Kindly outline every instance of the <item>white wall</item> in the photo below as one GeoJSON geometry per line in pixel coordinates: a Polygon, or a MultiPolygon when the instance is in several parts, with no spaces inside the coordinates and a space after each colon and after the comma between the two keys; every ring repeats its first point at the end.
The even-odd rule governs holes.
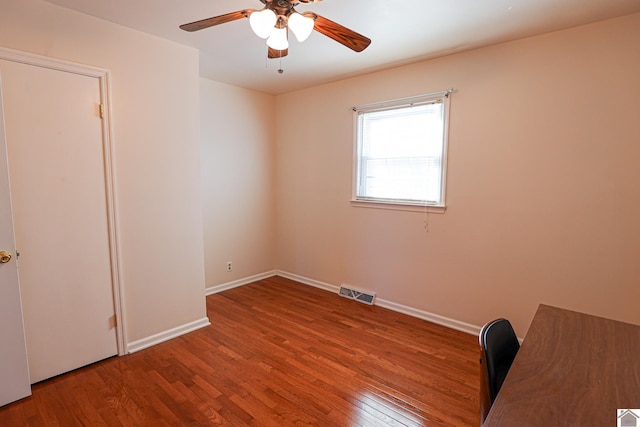
{"type": "Polygon", "coordinates": [[[198,54],[195,50],[37,0],[3,0],[0,16],[0,46],[104,68],[112,71],[112,88],[117,204],[120,227],[123,282],[126,304],[125,310],[128,341],[134,341],[205,317],[202,217],[199,152],[198,54]]]}
{"type": "Polygon", "coordinates": [[[275,135],[275,97],[205,79],[200,79],[200,98],[204,223],[206,287],[211,288],[267,272],[275,269],[275,192],[274,159],[275,135]],[[226,261],[232,261],[233,268],[231,272],[226,271],[226,261]]]}
{"type": "Polygon", "coordinates": [[[502,316],[511,318],[520,336],[524,335],[538,303],[546,303],[640,324],[638,276],[640,272],[640,78],[640,13],[618,19],[462,53],[287,94],[277,97],[277,244],[279,269],[330,284],[346,283],[377,292],[380,298],[475,325],[502,316]],[[352,115],[349,106],[439,91],[452,87],[458,90],[451,100],[447,212],[429,215],[430,233],[423,231],[425,214],[351,207],[350,203],[352,172],[352,115]]]}

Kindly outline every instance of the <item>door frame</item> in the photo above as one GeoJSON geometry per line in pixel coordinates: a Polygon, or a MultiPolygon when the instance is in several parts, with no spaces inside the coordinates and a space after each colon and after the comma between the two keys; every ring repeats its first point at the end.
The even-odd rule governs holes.
{"type": "Polygon", "coordinates": [[[109,70],[11,49],[0,47],[0,59],[59,71],[77,74],[98,79],[101,103],[102,107],[96,106],[102,116],[102,136],[106,203],[107,207],[108,233],[112,290],[114,303],[114,312],[116,316],[116,335],[118,355],[127,355],[127,344],[124,310],[124,293],[122,285],[119,229],[118,224],[116,182],[113,140],[113,132],[111,116],[111,79],[109,70]]]}

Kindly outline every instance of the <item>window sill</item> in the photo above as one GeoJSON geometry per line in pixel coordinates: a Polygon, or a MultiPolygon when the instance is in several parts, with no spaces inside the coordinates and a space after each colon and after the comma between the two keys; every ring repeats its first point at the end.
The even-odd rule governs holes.
{"type": "Polygon", "coordinates": [[[391,210],[407,211],[424,213],[425,211],[431,213],[444,214],[446,210],[446,206],[428,205],[401,203],[390,202],[372,201],[358,200],[352,199],[350,204],[354,207],[369,208],[391,210]]]}

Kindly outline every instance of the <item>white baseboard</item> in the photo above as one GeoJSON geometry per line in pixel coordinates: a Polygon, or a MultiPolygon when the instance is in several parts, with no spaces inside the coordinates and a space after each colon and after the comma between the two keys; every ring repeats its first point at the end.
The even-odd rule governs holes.
{"type": "Polygon", "coordinates": [[[127,350],[129,353],[133,353],[182,335],[210,325],[210,322],[207,316],[198,320],[173,328],[153,335],[142,339],[131,342],[127,345],[127,350]]]}
{"type": "Polygon", "coordinates": [[[217,285],[205,288],[205,294],[209,295],[231,289],[271,277],[273,277],[279,273],[275,270],[267,272],[248,277],[217,285]]]}
{"type": "Polygon", "coordinates": [[[279,276],[302,283],[311,286],[322,289],[328,291],[338,293],[340,287],[334,285],[319,281],[305,277],[279,270],[275,273],[279,276]]]}
{"type": "MultiPolygon", "coordinates": [[[[397,303],[376,297],[375,301],[375,305],[418,318],[456,330],[474,335],[478,335],[482,326],[473,325],[423,310],[410,307],[397,303]]],[[[277,271],[277,275],[308,285],[336,293],[339,291],[339,286],[326,283],[283,271],[277,271]]]]}
{"type": "MultiPolygon", "coordinates": [[[[481,327],[463,322],[423,310],[418,309],[382,299],[376,298],[375,305],[418,318],[456,330],[475,335],[479,334],[481,327]]],[[[210,287],[205,289],[206,295],[210,295],[277,275],[307,285],[338,294],[339,286],[280,270],[274,270],[268,272],[210,287]]],[[[200,319],[153,335],[127,344],[127,352],[133,353],[187,333],[210,325],[209,319],[205,317],[200,319]]]]}
{"type": "Polygon", "coordinates": [[[481,327],[456,320],[423,310],[410,307],[382,299],[376,297],[375,305],[395,311],[404,314],[424,320],[459,331],[474,335],[478,335],[481,329],[481,327]]]}

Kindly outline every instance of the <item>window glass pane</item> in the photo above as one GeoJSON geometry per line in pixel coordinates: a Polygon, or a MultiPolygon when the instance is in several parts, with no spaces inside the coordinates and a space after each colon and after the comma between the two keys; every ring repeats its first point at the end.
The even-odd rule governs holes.
{"type": "Polygon", "coordinates": [[[443,141],[443,102],[361,113],[359,117],[359,147],[357,196],[361,198],[390,199],[411,202],[426,202],[436,204],[440,203],[441,191],[443,141]]]}

